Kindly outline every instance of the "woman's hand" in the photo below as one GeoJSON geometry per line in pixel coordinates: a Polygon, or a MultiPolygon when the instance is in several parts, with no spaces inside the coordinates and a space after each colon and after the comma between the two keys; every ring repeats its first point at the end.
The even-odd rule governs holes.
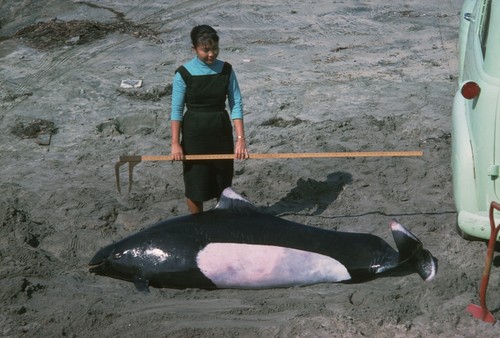
{"type": "Polygon", "coordinates": [[[172,145],[171,152],[172,160],[176,161],[180,161],[184,159],[184,156],[182,146],[178,143],[173,143],[172,145]]]}
{"type": "Polygon", "coordinates": [[[182,125],[182,121],[172,120],[171,122],[172,136],[171,145],[172,143],[171,150],[171,156],[173,161],[177,161],[184,160],[184,156],[183,149],[180,143],[180,133],[182,125]]]}
{"type": "Polygon", "coordinates": [[[235,151],[235,159],[242,160],[250,158],[246,147],[246,143],[244,138],[238,138],[236,142],[235,151]]]}

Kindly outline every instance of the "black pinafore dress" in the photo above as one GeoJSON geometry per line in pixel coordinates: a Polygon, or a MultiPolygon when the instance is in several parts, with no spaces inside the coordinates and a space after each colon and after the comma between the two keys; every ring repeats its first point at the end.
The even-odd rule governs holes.
{"type": "MultiPolygon", "coordinates": [[[[232,126],[228,112],[224,109],[229,86],[229,80],[232,70],[230,63],[225,63],[220,74],[192,76],[185,67],[181,66],[175,71],[180,73],[186,85],[185,101],[187,109],[183,117],[182,130],[182,139],[181,143],[185,155],[204,154],[234,154],[234,144],[232,132],[232,126]]],[[[185,196],[193,201],[200,202],[219,197],[224,189],[232,185],[234,161],[230,160],[215,160],[183,161],[183,172],[185,187],[185,196]]]]}

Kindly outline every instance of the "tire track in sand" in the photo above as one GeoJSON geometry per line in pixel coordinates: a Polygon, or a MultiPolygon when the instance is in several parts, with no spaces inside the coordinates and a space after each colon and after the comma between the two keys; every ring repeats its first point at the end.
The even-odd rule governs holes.
{"type": "MultiPolygon", "coordinates": [[[[101,46],[90,52],[89,51],[88,45],[78,45],[68,48],[64,47],[54,51],[48,51],[39,60],[31,72],[21,79],[17,80],[0,80],[0,85],[8,86],[8,91],[14,93],[16,100],[11,99],[0,101],[0,106],[5,117],[14,107],[21,107],[30,102],[28,99],[32,93],[39,91],[57,80],[72,76],[75,69],[84,64],[90,62],[100,56],[104,56],[111,53],[114,49],[136,39],[134,36],[129,35],[117,41],[109,41],[101,46]]],[[[201,3],[195,0],[180,2],[173,5],[163,5],[163,10],[157,10],[159,3],[151,7],[147,5],[150,1],[144,0],[123,13],[124,17],[137,16],[146,13],[138,22],[163,27],[172,25],[200,12],[226,5],[232,1],[214,1],[201,3]],[[148,22],[154,18],[161,17],[166,13],[172,13],[166,21],[155,21],[152,23],[148,22]]],[[[123,15],[111,7],[101,7],[101,8],[112,11],[116,16],[123,15]]],[[[89,2],[89,6],[98,7],[98,6],[89,2]]]]}

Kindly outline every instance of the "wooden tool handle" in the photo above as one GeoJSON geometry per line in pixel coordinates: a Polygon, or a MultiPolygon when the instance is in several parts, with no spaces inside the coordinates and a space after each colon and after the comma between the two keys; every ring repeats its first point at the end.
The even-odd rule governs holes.
{"type": "MultiPolygon", "coordinates": [[[[309,153],[261,153],[249,154],[249,159],[275,159],[279,158],[283,159],[304,158],[318,158],[363,157],[408,157],[423,156],[423,151],[375,151],[373,152],[331,152],[309,153]]],[[[139,155],[133,156],[125,155],[120,157],[120,162],[131,162],[154,161],[171,161],[173,160],[171,155],[139,155]]],[[[232,159],[236,158],[234,154],[205,154],[203,155],[185,155],[183,160],[213,160],[232,159]]]]}

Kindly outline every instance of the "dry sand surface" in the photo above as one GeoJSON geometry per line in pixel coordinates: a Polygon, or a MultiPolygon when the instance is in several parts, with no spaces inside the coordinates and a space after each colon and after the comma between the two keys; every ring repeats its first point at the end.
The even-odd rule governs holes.
{"type": "MultiPolygon", "coordinates": [[[[465,241],[456,234],[450,163],[450,120],[452,100],[457,87],[457,40],[461,0],[384,1],[380,0],[253,1],[55,0],[0,0],[0,260],[0,337],[114,336],[121,337],[357,337],[490,337],[498,334],[500,326],[482,323],[465,312],[467,304],[476,303],[486,248],[485,243],[465,241]],[[192,57],[188,34],[193,25],[209,23],[218,29],[221,39],[220,59],[230,62],[236,70],[244,97],[248,147],[254,153],[291,152],[384,151],[423,150],[424,157],[255,160],[237,162],[234,188],[263,210],[288,219],[323,228],[373,233],[393,244],[388,225],[393,217],[413,231],[439,260],[439,271],[435,280],[426,284],[415,274],[382,278],[360,284],[323,284],[305,287],[263,290],[187,290],[153,289],[149,296],[136,291],[131,283],[89,274],[87,264],[97,249],[158,221],[186,213],[180,163],[150,162],[136,166],[132,193],[116,193],[114,164],[122,154],[168,154],[170,150],[170,84],[175,68],[192,57]],[[142,88],[120,89],[122,79],[143,79],[142,88]]],[[[500,318],[500,270],[493,266],[488,305],[500,318]]],[[[121,177],[126,188],[126,172],[124,168],[121,177]]]]}

